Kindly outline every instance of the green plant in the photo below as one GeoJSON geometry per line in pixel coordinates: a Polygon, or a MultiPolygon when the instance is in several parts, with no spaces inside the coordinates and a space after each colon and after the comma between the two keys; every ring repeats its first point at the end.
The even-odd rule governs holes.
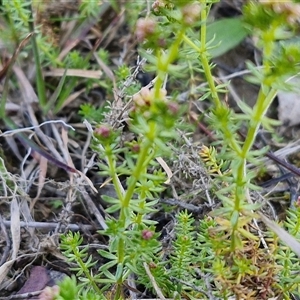
{"type": "MultiPolygon", "coordinates": [[[[291,291],[293,295],[298,296],[300,295],[300,285],[299,278],[297,275],[297,271],[299,268],[299,258],[295,254],[290,248],[283,244],[278,240],[278,249],[275,256],[276,261],[279,267],[280,276],[279,277],[278,285],[284,298],[288,299],[290,296],[291,291]]],[[[287,210],[287,218],[283,225],[286,227],[288,232],[298,240],[299,240],[299,228],[300,212],[299,205],[297,202],[295,208],[287,210]]]]}
{"type": "MultiPolygon", "coordinates": [[[[89,63],[93,50],[85,56],[75,50],[68,53],[65,59],[62,62],[59,57],[59,48],[56,42],[55,32],[53,29],[50,33],[44,34],[49,25],[43,23],[44,19],[40,16],[46,11],[48,19],[49,11],[47,14],[48,4],[37,1],[26,1],[16,0],[14,1],[3,1],[3,5],[0,16],[2,17],[3,24],[1,26],[0,37],[6,47],[11,53],[23,43],[24,39],[28,39],[28,34],[33,33],[30,37],[30,42],[26,47],[22,47],[18,54],[18,60],[23,61],[28,60],[33,52],[33,58],[36,70],[36,81],[35,81],[40,108],[45,116],[51,110],[56,114],[62,109],[67,99],[77,86],[83,83],[88,87],[95,83],[99,83],[98,79],[81,79],[75,76],[67,76],[66,72],[58,83],[57,89],[50,85],[46,86],[42,71],[45,67],[69,69],[71,68],[76,69],[76,68],[86,70],[90,67],[89,63]],[[47,96],[48,88],[54,93],[49,100],[47,96]]],[[[82,26],[87,20],[87,16],[94,19],[101,11],[106,9],[106,4],[101,5],[97,2],[93,1],[83,1],[79,7],[78,27],[82,26]]],[[[99,51],[100,55],[105,56],[104,51],[99,51]]],[[[50,18],[49,22],[53,21],[50,18]]]]}
{"type": "Polygon", "coordinates": [[[97,278],[99,278],[99,274],[97,275],[93,275],[90,270],[92,266],[93,266],[98,262],[93,260],[92,256],[87,257],[88,246],[83,247],[80,251],[79,247],[81,246],[83,238],[77,233],[73,234],[71,231],[68,235],[62,237],[61,244],[61,248],[66,256],[70,262],[75,262],[79,267],[70,268],[74,271],[76,271],[76,275],[81,283],[78,287],[79,289],[83,287],[85,288],[85,292],[87,292],[92,288],[96,293],[100,294],[100,290],[97,285],[97,278]]]}
{"type": "Polygon", "coordinates": [[[110,251],[100,251],[103,256],[112,258],[107,265],[102,266],[101,270],[105,276],[111,279],[111,283],[117,284],[116,298],[120,297],[121,287],[130,272],[136,269],[137,262],[143,260],[148,263],[151,258],[159,249],[155,242],[154,232],[152,227],[153,221],[145,219],[146,215],[153,211],[153,207],[157,202],[157,194],[163,190],[162,185],[166,178],[161,171],[153,171],[153,167],[157,165],[154,159],[162,154],[166,155],[168,151],[165,142],[174,137],[174,127],[177,115],[174,111],[176,104],[167,100],[164,91],[159,88],[157,97],[153,91],[143,88],[140,93],[134,96],[134,107],[131,116],[130,129],[137,135],[137,139],[128,144],[124,149],[119,149],[119,134],[106,125],[102,125],[95,129],[95,140],[94,149],[103,154],[106,159],[106,164],[101,164],[102,174],[111,177],[116,191],[117,198],[104,196],[104,200],[110,203],[107,213],[117,213],[119,217],[107,221],[108,229],[103,233],[110,236],[110,251]],[[120,183],[119,175],[128,175],[125,191],[120,183]],[[117,165],[117,156],[123,153],[125,160],[121,165],[117,165]],[[117,267],[116,275],[112,274],[109,270],[113,266],[117,267]],[[140,237],[139,243],[135,238],[140,237]],[[140,252],[138,246],[142,247],[140,252]]]}
{"type": "MultiPolygon", "coordinates": [[[[31,23],[33,22],[32,13],[32,9],[34,9],[32,6],[32,1],[25,2],[20,0],[10,1],[4,0],[1,15],[5,21],[4,26],[5,30],[1,30],[1,34],[0,35],[3,42],[13,51],[19,44],[28,34],[31,30],[31,23]]],[[[42,34],[39,27],[39,29],[34,29],[36,42],[37,46],[39,49],[39,56],[41,64],[50,64],[54,66],[60,65],[57,59],[58,54],[57,49],[49,39],[51,37],[48,37],[48,41],[42,34]]],[[[27,56],[29,52],[23,52],[22,56],[27,56]]],[[[27,51],[30,47],[28,45],[27,51]]]]}
{"type": "MultiPolygon", "coordinates": [[[[137,40],[152,51],[139,50],[148,62],[146,69],[156,74],[153,90],[143,88],[132,96],[133,106],[129,113],[128,127],[135,137],[124,145],[120,143],[121,129],[116,130],[108,124],[99,124],[94,131],[93,149],[104,159],[99,165],[102,175],[109,177],[114,186],[116,197],[102,196],[108,204],[106,211],[110,216],[107,220],[108,228],[100,233],[108,236],[108,249],[99,251],[100,255],[108,261],[99,268],[96,278],[89,276],[90,261],[78,269],[86,274],[85,282],[90,284],[89,288],[99,295],[99,285],[102,293],[114,287],[110,294],[114,299],[124,298],[124,287],[128,278],[133,274],[137,275],[140,283],[157,294],[172,297],[209,298],[214,296],[226,299],[233,295],[240,299],[267,299],[276,295],[283,295],[287,300],[290,293],[298,293],[299,283],[289,270],[296,259],[291,251],[280,243],[271,233],[264,239],[256,225],[256,211],[261,205],[251,202],[251,193],[259,188],[252,182],[256,174],[247,167],[248,162],[255,163],[267,150],[252,150],[260,126],[270,131],[278,123],[265,116],[279,89],[289,89],[288,79],[299,71],[300,49],[291,39],[298,30],[294,12],[285,5],[269,2],[249,2],[244,8],[244,21],[251,33],[257,36],[257,46],[262,50],[262,68],[258,69],[253,64],[247,63],[252,74],[249,80],[260,84],[260,90],[253,109],[243,102],[238,103],[242,113],[237,113],[222,100],[222,94],[227,93],[226,85],[216,85],[212,72],[213,66],[210,61],[211,41],[207,41],[207,25],[209,12],[214,1],[199,0],[195,1],[155,1],[153,5],[154,15],[139,19],[136,25],[137,40]],[[212,211],[210,215],[198,223],[185,211],[176,216],[175,238],[169,253],[165,254],[155,229],[155,222],[147,217],[155,210],[159,194],[164,188],[165,177],[156,161],[158,157],[171,155],[167,143],[176,137],[175,129],[178,124],[179,106],[174,100],[176,91],[168,97],[164,88],[167,76],[175,80],[183,78],[187,71],[201,70],[207,82],[207,88],[203,89],[200,99],[210,101],[209,122],[215,136],[215,147],[203,147],[199,154],[209,174],[214,180],[215,195],[221,203],[221,207],[212,211]],[[238,132],[243,127],[247,129],[244,140],[238,132]],[[196,68],[191,66],[194,60],[198,61],[196,68]],[[126,178],[126,184],[122,184],[120,178],[126,178]],[[195,40],[195,31],[200,36],[195,40]],[[183,52],[186,58],[185,63],[182,58],[183,52]],[[200,34],[196,29],[200,25],[200,34]],[[281,269],[280,277],[276,276],[281,269]],[[150,270],[151,276],[146,272],[150,270]]],[[[287,227],[293,230],[298,229],[299,211],[290,211],[287,227]]],[[[121,66],[116,74],[124,79],[131,74],[128,67],[121,66]]],[[[77,252],[77,256],[87,258],[87,254],[77,252]]],[[[67,257],[73,258],[71,252],[65,252],[67,257]]],[[[66,242],[63,238],[62,249],[66,242]]]]}

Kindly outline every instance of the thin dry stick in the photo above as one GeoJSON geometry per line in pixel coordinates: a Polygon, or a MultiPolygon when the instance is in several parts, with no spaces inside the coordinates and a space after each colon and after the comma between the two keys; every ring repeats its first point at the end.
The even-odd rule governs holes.
{"type": "MultiPolygon", "coordinates": [[[[257,221],[256,218],[252,218],[252,220],[255,225],[255,229],[256,229],[261,242],[264,247],[267,251],[269,253],[270,253],[269,248],[264,238],[262,231],[259,226],[257,221]]],[[[246,192],[246,196],[248,203],[254,204],[253,203],[253,202],[249,192],[249,189],[247,189],[246,192]]],[[[251,212],[254,213],[253,209],[251,212]]]]}
{"type": "Polygon", "coordinates": [[[55,230],[55,233],[58,233],[60,228],[64,223],[65,221],[68,225],[69,224],[72,213],[72,207],[77,197],[76,196],[77,192],[74,188],[74,177],[72,176],[70,176],[70,187],[67,193],[65,209],[63,210],[62,211],[59,216],[59,223],[55,230]]]}
{"type": "MultiPolygon", "coordinates": [[[[26,222],[24,221],[20,221],[20,227],[28,228],[27,227],[33,228],[46,229],[50,230],[55,229],[58,225],[58,223],[54,222],[40,222],[30,221],[26,222]]],[[[61,230],[68,229],[73,231],[77,231],[82,230],[82,231],[89,230],[96,230],[98,229],[94,227],[96,226],[84,224],[79,225],[75,224],[70,224],[66,225],[61,225],[61,230]]],[[[9,220],[3,220],[3,224],[7,227],[11,226],[11,221],[9,220]]]]}
{"type": "Polygon", "coordinates": [[[62,120],[48,120],[50,121],[46,121],[36,126],[33,126],[21,128],[10,130],[8,130],[0,134],[0,137],[5,137],[12,136],[19,133],[24,132],[32,132],[33,129],[39,128],[45,125],[58,123],[63,125],[68,128],[72,129],[74,131],[76,130],[70,125],[69,125],[62,120]]]}
{"type": "Polygon", "coordinates": [[[166,299],[162,293],[155,280],[155,279],[152,274],[146,262],[143,262],[143,265],[148,276],[151,282],[153,287],[157,294],[159,298],[159,299],[163,300],[167,300],[166,299]]]}
{"type": "MultiPolygon", "coordinates": [[[[0,223],[1,233],[3,237],[4,237],[6,242],[6,246],[2,248],[2,256],[0,262],[0,266],[3,265],[9,256],[10,254],[11,242],[7,231],[5,227],[5,223],[0,214],[0,223]]],[[[10,227],[10,225],[6,227],[10,227]]]]}
{"type": "Polygon", "coordinates": [[[89,196],[87,192],[86,193],[82,193],[82,197],[83,197],[87,205],[87,207],[90,213],[94,215],[102,228],[102,229],[106,230],[108,227],[106,224],[105,220],[102,215],[99,211],[97,207],[94,203],[90,196],[89,196]]]}
{"type": "Polygon", "coordinates": [[[83,174],[86,174],[89,169],[94,166],[94,160],[96,156],[96,153],[93,154],[91,159],[89,161],[87,165],[86,164],[86,159],[87,155],[86,154],[89,148],[91,143],[92,134],[89,130],[88,133],[88,134],[83,148],[81,152],[81,172],[82,170],[83,174]]]}
{"type": "MultiPolygon", "coordinates": [[[[0,300],[4,300],[19,299],[31,299],[32,297],[37,296],[41,294],[43,290],[39,290],[41,291],[37,291],[26,293],[13,295],[6,297],[0,297],[0,300]]],[[[34,299],[36,299],[35,297],[34,299]]]]}

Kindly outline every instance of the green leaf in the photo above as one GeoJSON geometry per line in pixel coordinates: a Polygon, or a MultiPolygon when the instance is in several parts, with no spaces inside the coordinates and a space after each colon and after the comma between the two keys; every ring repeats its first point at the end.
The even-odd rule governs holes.
{"type": "Polygon", "coordinates": [[[118,263],[115,277],[116,277],[117,280],[121,279],[123,274],[123,265],[122,263],[118,263]]]}
{"type": "Polygon", "coordinates": [[[105,209],[106,213],[113,213],[121,209],[121,205],[119,203],[117,204],[111,205],[111,206],[105,209]]]}
{"type": "Polygon", "coordinates": [[[223,54],[237,46],[248,34],[248,32],[244,26],[242,20],[239,18],[232,18],[228,19],[222,19],[215,22],[207,26],[207,41],[214,39],[213,44],[209,47],[215,47],[209,50],[209,54],[213,57],[217,57],[223,54]]]}
{"type": "MultiPolygon", "coordinates": [[[[106,273],[107,271],[108,273],[108,269],[109,269],[113,267],[117,264],[117,261],[113,260],[114,261],[110,261],[104,264],[100,267],[100,271],[104,273],[105,273],[106,276],[108,277],[106,273]]],[[[114,278],[115,278],[115,276],[111,277],[114,278]]]]}
{"type": "Polygon", "coordinates": [[[230,221],[232,226],[235,227],[237,225],[239,218],[239,211],[235,210],[234,210],[232,214],[231,219],[230,221]]]}
{"type": "Polygon", "coordinates": [[[57,87],[45,106],[44,107],[43,109],[45,116],[53,106],[55,102],[56,102],[58,98],[61,93],[62,89],[64,85],[67,73],[67,69],[65,69],[63,76],[61,78],[57,87]]]}
{"type": "Polygon", "coordinates": [[[117,256],[116,256],[113,254],[107,251],[100,249],[99,251],[98,249],[98,253],[103,257],[111,260],[117,260],[117,256]]]}
{"type": "Polygon", "coordinates": [[[115,204],[119,204],[120,206],[120,200],[116,198],[108,196],[109,195],[103,195],[101,196],[104,201],[108,203],[115,204]]]}
{"type": "Polygon", "coordinates": [[[116,282],[116,278],[111,272],[106,269],[104,269],[100,271],[104,272],[102,273],[107,277],[106,281],[105,279],[101,279],[101,282],[106,283],[104,282],[111,283],[116,282]]]}
{"type": "Polygon", "coordinates": [[[214,40],[211,46],[215,47],[209,50],[211,57],[217,57],[224,54],[231,49],[235,47],[246,37],[248,33],[246,29],[244,28],[242,20],[239,18],[230,18],[226,19],[223,19],[216,21],[211,24],[207,26],[207,42],[214,38],[214,40]]]}
{"type": "Polygon", "coordinates": [[[238,230],[242,235],[248,239],[258,241],[259,239],[259,237],[258,237],[246,230],[242,228],[238,228],[238,230]]]}
{"type": "Polygon", "coordinates": [[[126,267],[133,272],[137,274],[139,273],[139,272],[137,268],[136,263],[135,261],[131,261],[131,262],[126,263],[126,267]]]}

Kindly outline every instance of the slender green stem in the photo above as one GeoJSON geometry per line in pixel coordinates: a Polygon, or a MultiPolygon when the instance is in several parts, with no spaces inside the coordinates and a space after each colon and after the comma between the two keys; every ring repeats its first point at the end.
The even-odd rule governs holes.
{"type": "Polygon", "coordinates": [[[123,203],[124,199],[123,199],[124,197],[123,192],[120,186],[118,175],[118,173],[116,169],[116,161],[115,156],[111,148],[111,145],[107,145],[106,147],[105,145],[105,152],[107,157],[107,161],[110,172],[110,175],[112,179],[115,189],[117,196],[121,203],[123,203]]]}
{"type": "Polygon", "coordinates": [[[143,169],[144,169],[144,165],[145,161],[147,158],[149,150],[152,146],[153,141],[146,139],[144,143],[145,144],[142,144],[141,150],[139,154],[136,166],[131,177],[129,181],[128,188],[125,194],[124,201],[124,207],[128,207],[134,193],[137,181],[141,178],[141,174],[143,169]]]}
{"type": "Polygon", "coordinates": [[[120,299],[121,295],[121,290],[122,284],[118,283],[120,284],[117,284],[117,286],[114,297],[115,300],[120,300],[121,298],[120,299]]]}
{"type": "MultiPolygon", "coordinates": [[[[140,150],[135,167],[130,177],[128,182],[128,186],[124,196],[120,197],[124,201],[121,201],[121,206],[119,220],[121,228],[126,228],[126,224],[129,206],[134,194],[136,187],[138,181],[143,179],[143,174],[146,174],[147,170],[146,166],[150,163],[149,155],[153,156],[154,154],[149,153],[150,149],[153,147],[155,138],[157,137],[157,124],[153,121],[149,121],[147,131],[144,136],[144,141],[140,145],[140,150]]],[[[125,240],[121,235],[118,241],[117,251],[118,263],[123,264],[125,259],[125,240]]],[[[159,93],[160,85],[157,85],[158,94],[159,93]]],[[[113,165],[112,160],[109,164],[113,165]]],[[[141,220],[142,216],[138,219],[141,220]]],[[[122,281],[121,277],[119,280],[122,281]]]]}
{"type": "MultiPolygon", "coordinates": [[[[139,207],[142,211],[145,209],[147,196],[145,190],[141,190],[140,193],[139,197],[140,201],[139,203],[139,207]]],[[[143,174],[147,174],[147,167],[154,158],[156,152],[155,150],[150,153],[148,151],[148,156],[144,162],[144,167],[143,174]]],[[[143,219],[144,213],[138,213],[135,219],[135,223],[139,225],[141,224],[143,219]]],[[[147,184],[147,180],[145,177],[140,180],[141,185],[145,185],[147,184]]],[[[153,144],[152,147],[154,146],[153,144]]]]}
{"type": "Polygon", "coordinates": [[[261,87],[258,97],[256,105],[254,106],[253,113],[247,135],[241,152],[242,156],[237,170],[236,184],[234,209],[239,212],[241,208],[242,204],[242,200],[245,196],[244,190],[246,186],[247,182],[245,181],[246,175],[246,165],[248,156],[251,149],[255,141],[259,127],[260,127],[262,118],[266,113],[277,93],[277,90],[271,89],[267,95],[265,95],[261,87]]]}
{"type": "MultiPolygon", "coordinates": [[[[143,182],[144,176],[147,172],[147,167],[151,160],[149,157],[153,158],[155,154],[155,150],[151,153],[151,148],[154,148],[155,140],[159,135],[158,126],[154,120],[147,120],[148,125],[143,137],[143,142],[140,143],[140,151],[133,171],[128,181],[128,186],[124,196],[118,187],[118,181],[115,163],[112,153],[107,149],[108,162],[114,186],[115,186],[117,195],[120,200],[120,204],[119,227],[124,231],[128,230],[126,228],[128,220],[128,216],[132,213],[128,211],[130,207],[130,201],[132,200],[138,181],[143,182]]],[[[157,101],[160,100],[160,91],[165,77],[168,72],[169,65],[178,57],[178,50],[183,39],[186,28],[187,27],[183,26],[178,34],[175,41],[166,53],[162,52],[160,48],[156,50],[157,64],[157,79],[154,85],[154,97],[153,101],[157,101]]],[[[118,264],[124,264],[125,256],[126,237],[121,233],[117,238],[117,250],[118,264]]],[[[146,193],[140,193],[140,199],[146,199],[146,193]]],[[[136,221],[141,222],[143,216],[140,213],[136,221]]],[[[123,277],[121,275],[117,283],[122,284],[123,277]]],[[[145,208],[145,201],[140,202],[141,208],[145,208]]]]}
{"type": "MultiPolygon", "coordinates": [[[[206,49],[205,46],[206,41],[205,40],[206,33],[205,31],[201,32],[201,48],[200,48],[192,41],[186,36],[183,36],[184,41],[188,44],[200,54],[201,63],[204,70],[205,76],[211,92],[212,98],[215,104],[216,110],[221,109],[222,105],[223,105],[220,100],[218,94],[213,77],[211,71],[211,67],[210,67],[206,49]]],[[[239,155],[242,151],[242,150],[236,139],[234,137],[232,132],[229,127],[228,129],[226,123],[222,128],[223,132],[225,136],[229,142],[230,147],[239,155]]],[[[202,16],[204,18],[206,17],[205,12],[204,12],[202,16]]],[[[200,30],[205,26],[205,21],[203,25],[200,30]]]]}
{"type": "Polygon", "coordinates": [[[85,275],[88,279],[94,290],[94,291],[100,295],[101,293],[101,291],[95,282],[94,278],[91,275],[89,270],[84,262],[81,257],[81,255],[79,251],[77,246],[73,246],[72,248],[73,248],[72,250],[77,259],[77,262],[81,269],[82,270],[83,270],[85,275]]]}
{"type": "MultiPolygon", "coordinates": [[[[216,110],[221,108],[222,104],[219,98],[213,77],[211,71],[207,54],[207,51],[205,47],[205,41],[203,37],[204,36],[205,38],[206,34],[207,33],[203,32],[201,34],[201,48],[200,48],[192,41],[186,36],[183,36],[183,39],[194,49],[198,52],[199,52],[201,61],[208,84],[216,107],[216,110]]],[[[229,144],[232,149],[238,154],[240,154],[242,150],[241,149],[240,145],[238,143],[234,138],[232,131],[228,128],[227,129],[227,124],[224,124],[224,126],[222,129],[224,134],[229,141],[229,144]]],[[[206,18],[206,14],[201,17],[206,18]]],[[[202,26],[201,29],[203,28],[202,26]]]]}
{"type": "Polygon", "coordinates": [[[207,28],[206,24],[207,18],[207,9],[205,1],[201,1],[205,7],[201,9],[201,21],[202,21],[200,33],[201,48],[200,49],[200,57],[205,76],[207,80],[215,106],[217,109],[221,107],[221,102],[218,95],[217,89],[215,85],[213,77],[211,73],[211,68],[209,63],[207,51],[206,46],[206,34],[207,28]]]}
{"type": "Polygon", "coordinates": [[[183,39],[191,48],[192,48],[196,51],[201,54],[202,48],[199,48],[190,38],[185,35],[184,34],[183,39]]]}
{"type": "Polygon", "coordinates": [[[7,100],[9,89],[9,79],[11,74],[12,68],[12,66],[10,65],[6,74],[6,77],[3,89],[0,105],[0,119],[4,119],[6,115],[6,111],[5,108],[7,100]]]}
{"type": "Polygon", "coordinates": [[[153,88],[155,93],[155,98],[157,99],[159,96],[159,92],[162,86],[165,74],[165,72],[161,71],[159,68],[159,67],[161,63],[162,57],[161,59],[162,53],[161,49],[156,49],[156,57],[158,62],[157,66],[158,70],[157,73],[157,77],[153,88]]]}
{"type": "MultiPolygon", "coordinates": [[[[235,180],[234,203],[232,214],[233,230],[232,234],[233,238],[238,227],[239,214],[245,199],[245,190],[247,186],[246,165],[248,157],[254,142],[263,117],[265,115],[277,92],[275,89],[269,90],[267,94],[265,93],[266,87],[262,87],[258,96],[257,102],[254,108],[249,127],[247,136],[243,146],[241,147],[231,130],[226,122],[224,122],[222,129],[224,136],[227,140],[230,147],[237,154],[236,162],[238,163],[235,180]]],[[[199,52],[202,65],[204,72],[210,91],[216,113],[223,112],[222,106],[224,105],[220,100],[216,86],[211,72],[211,68],[206,47],[206,30],[207,10],[208,8],[205,0],[200,0],[203,6],[201,12],[201,21],[202,21],[200,33],[200,37],[201,45],[199,49],[188,37],[184,36],[184,40],[194,49],[199,52]]],[[[269,41],[269,47],[268,52],[272,51],[273,41],[269,41]]],[[[272,32],[271,37],[275,34],[272,32]]]]}
{"type": "MultiPolygon", "coordinates": [[[[149,150],[153,143],[150,139],[146,139],[144,143],[142,144],[141,148],[135,168],[129,180],[128,188],[124,196],[118,197],[121,201],[121,207],[119,219],[121,228],[125,228],[127,219],[126,217],[127,213],[126,210],[128,210],[132,197],[133,197],[137,182],[142,176],[142,174],[145,169],[145,162],[147,158],[149,150]]],[[[121,236],[118,241],[117,252],[118,259],[118,263],[124,263],[125,257],[125,241],[121,236]]],[[[120,281],[123,279],[121,277],[120,281]]]]}
{"type": "MultiPolygon", "coordinates": [[[[123,264],[125,259],[125,240],[121,237],[118,242],[117,250],[118,256],[117,254],[118,259],[118,263],[119,263],[123,264]]],[[[123,277],[119,278],[119,283],[120,283],[122,278],[123,277]]],[[[123,210],[121,210],[120,219],[123,211],[123,210]]],[[[124,219],[124,216],[121,217],[124,219]]]]}
{"type": "Polygon", "coordinates": [[[244,158],[246,158],[255,140],[257,133],[258,130],[261,124],[261,119],[266,113],[274,99],[277,93],[277,89],[271,89],[266,96],[263,92],[263,88],[261,88],[258,97],[257,102],[253,109],[253,111],[252,122],[250,122],[250,126],[243,147],[242,151],[244,156],[244,158]]]}
{"type": "MultiPolygon", "coordinates": [[[[40,61],[39,52],[35,35],[33,35],[31,40],[36,70],[36,77],[37,81],[36,81],[38,93],[39,101],[40,105],[43,110],[45,106],[47,101],[46,96],[46,92],[42,70],[40,61]]],[[[33,15],[32,13],[33,9],[31,6],[30,12],[30,16],[28,24],[29,24],[29,28],[31,32],[34,32],[34,26],[33,15]]]]}
{"type": "Polygon", "coordinates": [[[162,54],[160,49],[157,50],[157,80],[155,81],[154,88],[154,93],[155,99],[159,99],[159,93],[165,76],[168,70],[169,65],[177,58],[178,54],[178,50],[181,43],[183,41],[184,35],[186,29],[187,28],[183,27],[180,32],[179,32],[175,41],[172,45],[167,53],[163,54],[162,54]]]}

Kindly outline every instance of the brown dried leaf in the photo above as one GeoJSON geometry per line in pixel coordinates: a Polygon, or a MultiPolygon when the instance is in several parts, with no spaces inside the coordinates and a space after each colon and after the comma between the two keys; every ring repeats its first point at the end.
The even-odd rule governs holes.
{"type": "Polygon", "coordinates": [[[31,271],[28,279],[25,283],[23,287],[16,293],[19,294],[29,293],[42,290],[46,285],[50,279],[50,278],[47,272],[47,269],[41,266],[34,266],[31,271]]]}

